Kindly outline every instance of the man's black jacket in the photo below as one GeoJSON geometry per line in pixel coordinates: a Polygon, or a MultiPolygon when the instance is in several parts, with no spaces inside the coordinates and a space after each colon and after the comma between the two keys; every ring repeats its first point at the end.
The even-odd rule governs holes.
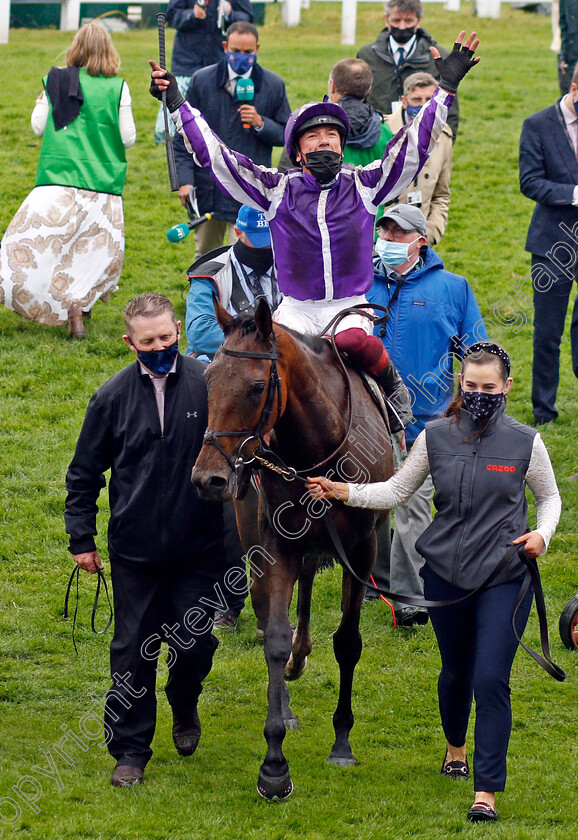
{"type": "Polygon", "coordinates": [[[223,533],[222,504],[200,500],[191,482],[191,471],[200,449],[207,424],[207,399],[203,364],[195,359],[179,355],[175,372],[168,375],[165,393],[165,427],[162,435],[153,384],[148,374],[143,375],[138,361],[120,371],[95,392],[90,402],[66,481],[67,492],[65,515],[66,530],[70,537],[70,551],[74,554],[95,550],[97,502],[100,491],[105,485],[104,472],[110,469],[109,497],[111,512],[108,530],[109,551],[133,561],[163,563],[185,558],[218,545],[223,533]]]}
{"type": "MultiPolygon", "coordinates": [[[[250,102],[265,121],[261,132],[252,128],[244,129],[238,111],[241,103],[227,91],[228,73],[226,60],[217,64],[200,70],[193,76],[187,95],[187,101],[201,112],[212,130],[232,149],[248,156],[256,165],[271,166],[271,155],[273,146],[282,146],[284,141],[284,129],[291,112],[285,89],[285,85],[281,77],[256,64],[250,75],[255,87],[254,99],[250,102]]],[[[179,181],[179,185],[195,184],[200,213],[212,212],[216,219],[234,223],[241,205],[218,188],[211,178],[209,170],[196,166],[192,155],[186,150],[183,138],[177,133],[173,142],[179,181]]]]}

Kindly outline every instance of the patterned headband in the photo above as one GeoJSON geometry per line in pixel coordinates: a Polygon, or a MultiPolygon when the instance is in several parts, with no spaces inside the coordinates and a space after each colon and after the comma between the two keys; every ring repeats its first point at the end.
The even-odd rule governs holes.
{"type": "Polygon", "coordinates": [[[469,346],[464,353],[464,360],[467,358],[474,357],[478,354],[485,353],[490,353],[499,357],[502,361],[505,367],[508,376],[510,375],[511,365],[509,356],[505,350],[497,344],[489,342],[481,341],[469,346]]]}

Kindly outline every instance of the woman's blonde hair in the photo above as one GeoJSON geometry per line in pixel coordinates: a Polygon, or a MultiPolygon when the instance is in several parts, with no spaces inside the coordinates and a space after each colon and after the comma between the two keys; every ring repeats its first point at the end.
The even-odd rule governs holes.
{"type": "Polygon", "coordinates": [[[110,36],[104,25],[96,21],[91,21],[80,28],[66,54],[66,62],[67,66],[85,67],[89,75],[94,76],[102,75],[108,77],[116,76],[120,67],[120,58],[114,46],[110,36]]]}

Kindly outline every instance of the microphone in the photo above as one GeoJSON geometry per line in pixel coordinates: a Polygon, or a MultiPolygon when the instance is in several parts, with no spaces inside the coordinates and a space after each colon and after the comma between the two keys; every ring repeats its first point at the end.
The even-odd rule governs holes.
{"type": "Polygon", "coordinates": [[[173,243],[181,241],[188,236],[191,230],[211,219],[212,215],[210,213],[205,213],[200,217],[185,223],[181,223],[174,226],[169,229],[166,234],[168,241],[173,243]]]}
{"type": "MultiPolygon", "coordinates": [[[[255,89],[254,83],[251,79],[239,78],[236,83],[235,94],[238,101],[243,102],[250,102],[254,99],[255,89]]],[[[243,122],[243,127],[245,131],[250,130],[250,125],[243,122]]]]}

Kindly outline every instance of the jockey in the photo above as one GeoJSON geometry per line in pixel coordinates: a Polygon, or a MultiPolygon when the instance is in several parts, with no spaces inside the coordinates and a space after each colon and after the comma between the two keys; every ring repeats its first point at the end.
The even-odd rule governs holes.
{"type": "MultiPolygon", "coordinates": [[[[329,102],[309,102],[292,113],[285,130],[285,147],[296,168],[283,173],[254,164],[249,158],[228,148],[207,124],[201,113],[183,100],[173,76],[151,60],[152,74],[151,94],[160,99],[163,91],[177,129],[200,166],[210,169],[214,182],[235,199],[265,213],[270,228],[277,279],[284,297],[274,320],[302,333],[318,335],[339,310],[367,302],[365,296],[372,284],[374,223],[378,207],[402,193],[416,177],[442,131],[459,82],[478,59],[472,58],[478,42],[473,32],[462,45],[465,33],[461,33],[450,56],[442,61],[436,48],[432,48],[434,57],[439,59],[440,86],[415,118],[390,141],[382,159],[362,167],[342,164],[343,150],[349,130],[348,118],[340,105],[329,102]]],[[[388,396],[406,391],[380,339],[372,335],[373,323],[361,314],[348,314],[337,327],[336,346],[380,380],[388,396]]],[[[403,426],[412,419],[407,392],[405,402],[403,426]]]]}

